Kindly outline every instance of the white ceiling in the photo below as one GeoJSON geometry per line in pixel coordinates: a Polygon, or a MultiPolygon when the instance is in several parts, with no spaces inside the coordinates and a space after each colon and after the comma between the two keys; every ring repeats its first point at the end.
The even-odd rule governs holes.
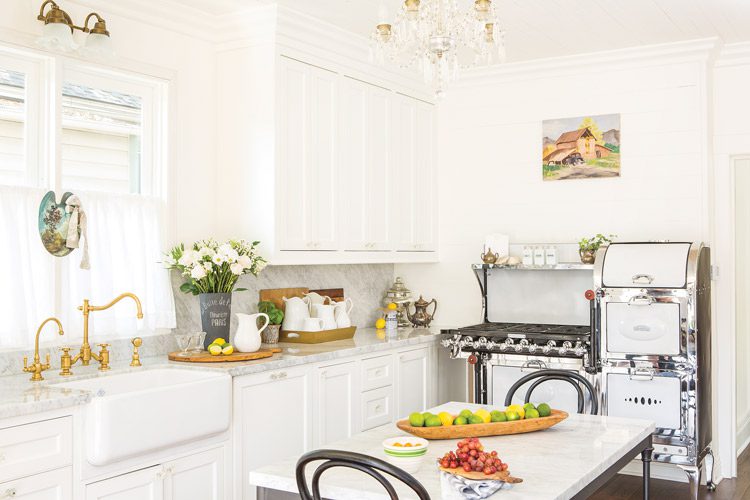
{"type": "MultiPolygon", "coordinates": [[[[502,27],[506,30],[508,59],[515,61],[607,50],[699,38],[718,36],[728,43],[750,40],[750,0],[496,0],[500,14],[502,27]]],[[[378,19],[378,9],[382,2],[391,13],[401,4],[401,0],[180,0],[181,4],[215,15],[229,14],[235,11],[276,2],[319,18],[353,32],[368,36],[378,19]]],[[[463,0],[468,8],[474,3],[470,0],[463,0]]]]}

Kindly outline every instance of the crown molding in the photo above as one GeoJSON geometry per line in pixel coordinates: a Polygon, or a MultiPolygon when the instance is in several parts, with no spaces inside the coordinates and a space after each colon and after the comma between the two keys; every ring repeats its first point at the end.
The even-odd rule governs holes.
{"type": "Polygon", "coordinates": [[[452,88],[472,87],[478,85],[490,85],[513,80],[547,77],[551,75],[559,76],[600,72],[604,68],[627,69],[631,68],[692,61],[707,64],[711,63],[717,59],[722,43],[718,37],[693,40],[597,52],[503,64],[466,70],[452,88]]]}
{"type": "Polygon", "coordinates": [[[716,67],[725,67],[741,65],[750,65],[750,42],[741,42],[724,45],[716,62],[716,67]]]}

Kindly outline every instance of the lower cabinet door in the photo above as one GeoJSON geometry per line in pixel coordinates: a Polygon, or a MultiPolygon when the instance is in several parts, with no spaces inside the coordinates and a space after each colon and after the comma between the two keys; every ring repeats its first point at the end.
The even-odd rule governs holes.
{"type": "Polygon", "coordinates": [[[85,489],[86,495],[86,500],[164,500],[164,466],[158,465],[87,485],[85,489]]]}
{"type": "Polygon", "coordinates": [[[315,426],[314,439],[315,447],[322,447],[330,443],[350,437],[358,431],[359,425],[359,386],[358,382],[359,366],[355,361],[318,368],[314,397],[315,405],[314,418],[315,426]]]}
{"type": "Polygon", "coordinates": [[[393,397],[393,387],[389,386],[363,392],[361,395],[362,431],[368,430],[383,425],[393,422],[394,418],[393,397]]]}
{"type": "Polygon", "coordinates": [[[398,353],[396,368],[397,378],[397,419],[403,418],[413,412],[421,412],[426,410],[430,405],[429,389],[430,385],[429,360],[430,362],[429,348],[422,348],[398,353]]]}
{"type": "Polygon", "coordinates": [[[0,499],[27,500],[73,500],[72,493],[72,478],[73,474],[71,466],[61,469],[26,477],[21,479],[0,483],[0,499]]]}
{"type": "Polygon", "coordinates": [[[169,462],[164,465],[166,473],[164,479],[166,500],[224,500],[225,494],[224,448],[215,448],[169,462]]]}

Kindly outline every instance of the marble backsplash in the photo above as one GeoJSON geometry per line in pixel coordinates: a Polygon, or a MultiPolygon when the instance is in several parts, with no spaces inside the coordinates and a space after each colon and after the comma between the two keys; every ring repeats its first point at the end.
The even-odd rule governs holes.
{"type": "MultiPolygon", "coordinates": [[[[260,289],[303,287],[312,289],[343,288],[346,296],[352,299],[354,306],[351,316],[354,325],[361,327],[371,327],[379,316],[378,308],[382,307],[382,300],[387,290],[392,286],[394,278],[394,266],[390,264],[366,264],[362,265],[278,266],[272,266],[265,269],[259,277],[243,276],[236,287],[248,289],[242,292],[234,292],[232,300],[232,313],[256,313],[260,289]]],[[[178,331],[188,332],[201,330],[198,297],[180,292],[179,287],[183,279],[173,271],[172,276],[178,331]]],[[[235,331],[237,319],[233,316],[231,326],[231,333],[235,331]]]]}
{"type": "MultiPolygon", "coordinates": [[[[394,266],[390,264],[366,265],[275,266],[267,267],[259,277],[245,276],[240,279],[238,287],[248,289],[233,295],[232,311],[243,313],[257,312],[258,293],[260,289],[299,287],[307,287],[311,289],[344,288],[346,296],[353,300],[354,308],[351,315],[353,324],[361,328],[372,327],[379,314],[378,308],[382,307],[382,300],[386,290],[392,286],[394,278],[394,266]]],[[[183,279],[173,271],[172,280],[175,302],[177,332],[201,331],[198,296],[182,293],[179,289],[183,279]]],[[[144,343],[140,350],[142,357],[159,356],[177,349],[172,332],[153,335],[143,335],[144,343]]],[[[0,351],[0,376],[22,373],[23,356],[28,356],[30,361],[33,357],[33,349],[20,351],[0,351]]],[[[112,362],[129,359],[133,348],[129,338],[106,339],[110,344],[112,362]]],[[[59,345],[41,347],[42,360],[46,354],[50,354],[53,368],[59,372],[59,345]]],[[[232,316],[231,333],[236,330],[236,317],[232,316]]],[[[97,342],[106,340],[94,337],[97,342]]]]}

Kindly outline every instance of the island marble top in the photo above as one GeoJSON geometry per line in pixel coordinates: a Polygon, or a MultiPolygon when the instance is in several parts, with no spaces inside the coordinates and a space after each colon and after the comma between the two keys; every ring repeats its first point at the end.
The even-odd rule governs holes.
{"type": "MultiPolygon", "coordinates": [[[[98,364],[93,362],[87,367],[77,365],[72,368],[74,375],[64,378],[59,376],[59,358],[52,360],[53,368],[43,373],[45,380],[41,382],[31,382],[27,373],[0,377],[0,420],[87,404],[92,396],[86,391],[66,389],[54,387],[54,383],[97,377],[104,377],[136,370],[170,367],[189,369],[220,370],[234,377],[308,364],[328,361],[407,347],[433,344],[440,338],[438,328],[423,329],[409,328],[399,329],[393,336],[372,328],[358,329],[352,339],[313,344],[280,343],[276,346],[282,349],[281,353],[275,354],[270,358],[244,362],[212,363],[190,363],[169,361],[166,354],[158,356],[142,357],[142,367],[134,368],[129,366],[130,356],[119,356],[111,362],[111,370],[104,372],[98,371],[98,364]]],[[[144,336],[144,344],[150,341],[144,336]]]]}
{"type": "MultiPolygon", "coordinates": [[[[486,449],[497,451],[502,460],[508,464],[512,475],[523,479],[522,483],[513,485],[511,489],[500,491],[490,498],[514,500],[569,499],[593,481],[655,430],[653,421],[586,415],[571,415],[568,419],[547,430],[525,434],[480,438],[486,449]]],[[[347,469],[337,468],[326,471],[321,480],[321,492],[324,498],[335,500],[384,500],[389,498],[382,486],[365,474],[347,469]]],[[[385,459],[381,443],[386,438],[407,435],[391,423],[356,435],[325,447],[329,449],[347,450],[385,459]]],[[[298,456],[249,472],[249,484],[267,489],[296,493],[295,466],[298,456]]],[[[427,490],[433,500],[442,498],[441,483],[436,461],[448,451],[455,449],[456,440],[431,441],[424,461],[414,476],[427,490]]],[[[434,413],[445,411],[456,415],[464,407],[473,411],[484,406],[452,402],[429,410],[434,413]]],[[[392,480],[401,500],[418,500],[416,494],[397,480],[392,480]]],[[[316,466],[323,462],[310,463],[307,468],[308,484],[316,466]]]]}

